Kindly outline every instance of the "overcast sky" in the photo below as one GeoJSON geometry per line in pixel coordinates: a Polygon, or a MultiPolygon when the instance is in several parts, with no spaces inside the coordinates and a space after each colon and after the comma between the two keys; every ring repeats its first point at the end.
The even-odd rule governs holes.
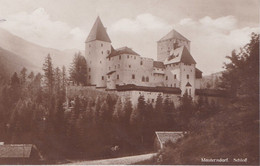
{"type": "Polygon", "coordinates": [[[98,14],[106,27],[114,48],[125,46],[132,48],[142,56],[156,59],[157,49],[156,42],[173,28],[179,32],[191,41],[191,52],[197,63],[197,67],[203,71],[204,75],[222,70],[223,63],[225,60],[225,56],[229,55],[232,50],[241,47],[249,41],[251,32],[259,32],[259,0],[54,0],[0,0],[0,19],[8,20],[0,23],[0,27],[27,40],[43,46],[55,48],[63,50],[73,48],[84,49],[84,42],[98,14]]]}

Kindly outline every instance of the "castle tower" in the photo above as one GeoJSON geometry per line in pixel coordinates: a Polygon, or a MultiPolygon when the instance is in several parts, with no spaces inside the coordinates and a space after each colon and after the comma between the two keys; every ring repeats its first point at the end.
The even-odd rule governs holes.
{"type": "Polygon", "coordinates": [[[171,31],[157,42],[157,60],[160,61],[164,61],[170,55],[170,51],[176,49],[178,47],[182,46],[186,46],[189,51],[190,51],[190,41],[187,39],[182,35],[173,29],[172,31],[171,31]]]}
{"type": "Polygon", "coordinates": [[[87,81],[88,85],[92,85],[98,87],[106,87],[106,57],[110,54],[111,50],[111,41],[107,33],[105,28],[102,23],[99,17],[98,16],[85,42],[85,53],[87,64],[88,71],[87,74],[87,81]]]}

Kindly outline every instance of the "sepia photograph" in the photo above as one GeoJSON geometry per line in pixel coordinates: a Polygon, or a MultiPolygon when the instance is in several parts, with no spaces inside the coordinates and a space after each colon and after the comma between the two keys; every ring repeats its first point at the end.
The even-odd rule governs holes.
{"type": "Polygon", "coordinates": [[[259,126],[259,20],[260,0],[54,0],[0,0],[0,165],[260,165],[259,143],[260,139],[259,126]]]}

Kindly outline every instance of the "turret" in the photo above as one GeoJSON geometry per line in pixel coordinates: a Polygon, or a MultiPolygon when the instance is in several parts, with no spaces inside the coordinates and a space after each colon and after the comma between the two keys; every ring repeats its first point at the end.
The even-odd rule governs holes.
{"type": "Polygon", "coordinates": [[[98,87],[106,87],[106,57],[110,54],[111,50],[111,41],[107,33],[105,28],[102,23],[99,17],[98,16],[85,42],[85,53],[87,64],[87,70],[88,68],[87,77],[87,81],[88,85],[92,85],[98,87]]]}

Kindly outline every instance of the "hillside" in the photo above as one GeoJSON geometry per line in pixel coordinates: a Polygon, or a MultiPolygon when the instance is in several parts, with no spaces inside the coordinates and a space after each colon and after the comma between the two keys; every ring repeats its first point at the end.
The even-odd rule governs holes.
{"type": "Polygon", "coordinates": [[[216,89],[218,84],[221,80],[220,78],[222,75],[222,71],[219,72],[210,74],[210,75],[203,76],[201,82],[201,88],[204,89],[216,89]]]}
{"type": "Polygon", "coordinates": [[[68,67],[72,61],[75,52],[77,52],[80,50],[72,49],[61,51],[56,49],[44,47],[25,40],[24,39],[14,35],[5,30],[0,28],[0,47],[1,47],[9,51],[34,64],[38,69],[38,70],[42,68],[42,64],[44,63],[44,58],[50,53],[51,56],[53,60],[53,64],[56,66],[60,66],[64,65],[68,67]]]}
{"type": "Polygon", "coordinates": [[[17,55],[0,47],[0,82],[4,80],[7,80],[11,77],[9,76],[15,72],[19,72],[24,66],[28,69],[31,70],[37,70],[37,67],[31,63],[17,55]]]}

